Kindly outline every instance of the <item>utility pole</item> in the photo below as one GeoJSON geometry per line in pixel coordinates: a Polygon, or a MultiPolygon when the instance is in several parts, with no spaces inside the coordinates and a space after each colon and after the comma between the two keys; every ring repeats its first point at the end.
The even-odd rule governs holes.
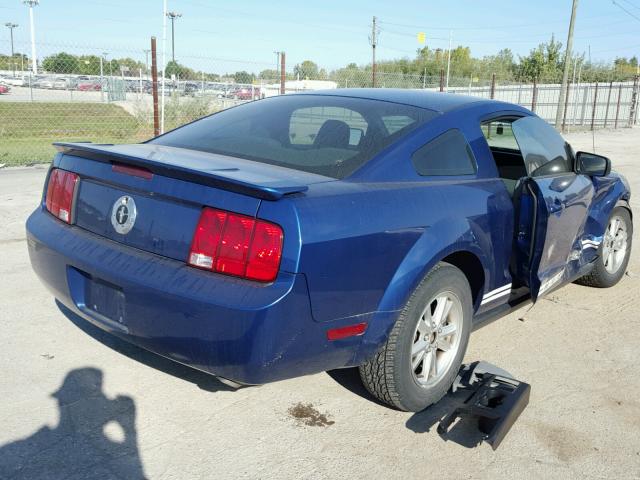
{"type": "Polygon", "coordinates": [[[376,16],[373,16],[372,29],[371,38],[370,36],[370,41],[372,48],[372,87],[376,88],[376,57],[377,33],[376,16]]]}
{"type": "Polygon", "coordinates": [[[13,29],[19,26],[20,25],[9,22],[8,21],[5,25],[5,26],[10,29],[11,49],[11,54],[13,73],[13,77],[15,77],[15,60],[13,32],[13,29]]]}
{"type": "Polygon", "coordinates": [[[175,45],[174,26],[175,20],[176,18],[180,18],[183,14],[173,11],[167,13],[167,17],[171,19],[172,44],[172,61],[175,65],[175,45]]]}
{"type": "Polygon", "coordinates": [[[449,81],[450,75],[451,53],[452,47],[452,30],[450,30],[449,35],[449,44],[448,57],[447,64],[446,85],[446,91],[448,92],[449,81]]]}
{"type": "Polygon", "coordinates": [[[33,15],[33,7],[39,5],[39,0],[23,0],[24,4],[29,7],[30,22],[31,42],[32,64],[32,71],[35,76],[37,73],[37,60],[35,42],[34,18],[33,15]]]}
{"type": "Polygon", "coordinates": [[[562,129],[562,122],[564,111],[565,97],[567,93],[568,79],[570,67],[575,19],[579,0],[573,0],[572,11],[570,21],[568,36],[565,55],[563,74],[562,83],[556,112],[555,125],[556,129],[562,129]]]}

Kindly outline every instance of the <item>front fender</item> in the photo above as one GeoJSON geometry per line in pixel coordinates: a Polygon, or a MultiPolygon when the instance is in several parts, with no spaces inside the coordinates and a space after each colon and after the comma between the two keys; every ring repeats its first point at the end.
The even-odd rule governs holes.
{"type": "Polygon", "coordinates": [[[613,172],[612,174],[604,177],[594,177],[593,181],[595,189],[594,196],[585,226],[585,236],[602,236],[606,229],[608,224],[608,220],[614,208],[618,206],[623,206],[631,211],[629,204],[630,191],[624,177],[613,172]]]}

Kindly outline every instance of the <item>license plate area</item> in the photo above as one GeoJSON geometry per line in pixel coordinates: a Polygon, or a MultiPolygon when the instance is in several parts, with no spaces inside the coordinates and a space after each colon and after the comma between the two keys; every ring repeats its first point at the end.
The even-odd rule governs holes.
{"type": "Polygon", "coordinates": [[[125,326],[126,313],[125,309],[126,303],[124,294],[120,289],[115,286],[99,280],[91,279],[87,279],[85,290],[85,304],[87,308],[96,314],[105,317],[122,325],[125,326]]]}
{"type": "Polygon", "coordinates": [[[124,333],[129,333],[127,325],[126,308],[126,297],[122,289],[118,286],[93,276],[74,267],[68,266],[67,273],[70,294],[77,308],[86,315],[87,319],[103,328],[124,333]]]}

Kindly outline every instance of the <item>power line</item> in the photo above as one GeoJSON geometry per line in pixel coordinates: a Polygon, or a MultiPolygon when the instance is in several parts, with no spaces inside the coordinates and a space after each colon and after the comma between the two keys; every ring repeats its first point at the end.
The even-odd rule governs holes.
{"type": "MultiPolygon", "coordinates": [[[[363,27],[340,25],[332,24],[332,25],[308,23],[297,20],[287,20],[280,17],[267,16],[258,14],[248,13],[246,11],[242,11],[225,8],[220,8],[216,7],[214,11],[235,15],[243,19],[248,17],[256,19],[263,23],[265,21],[281,23],[308,28],[312,28],[324,30],[335,31],[354,34],[355,35],[363,35],[367,29],[363,27]]],[[[185,3],[190,3],[193,5],[207,8],[211,8],[210,4],[196,0],[184,0],[185,3]]]]}
{"type": "Polygon", "coordinates": [[[635,49],[640,48],[640,44],[636,44],[634,45],[624,46],[608,49],[599,50],[595,50],[591,53],[605,53],[615,51],[622,51],[635,49]]]}
{"type": "Polygon", "coordinates": [[[623,0],[625,3],[634,8],[640,10],[640,6],[637,5],[633,3],[629,0],[623,0]]]}
{"type": "MultiPolygon", "coordinates": [[[[508,25],[502,24],[490,26],[473,27],[458,27],[448,26],[444,27],[440,26],[432,26],[409,24],[399,23],[384,21],[380,21],[379,24],[409,28],[435,30],[442,30],[446,31],[451,30],[458,31],[462,30],[466,31],[475,30],[495,30],[518,29],[530,27],[540,27],[540,22],[536,23],[516,24],[508,25]]],[[[608,15],[596,15],[598,16],[581,17],[582,20],[596,19],[600,20],[608,15]]],[[[566,21],[545,21],[545,24],[560,24],[564,25],[566,21]]]]}
{"type": "Polygon", "coordinates": [[[640,17],[639,17],[632,13],[624,7],[618,3],[614,0],[612,0],[612,3],[633,18],[639,21],[640,23],[640,17]]]}
{"type": "MultiPolygon", "coordinates": [[[[502,42],[509,43],[527,43],[531,40],[539,39],[542,41],[548,38],[556,32],[540,33],[533,35],[528,35],[524,37],[520,36],[516,39],[510,36],[503,36],[487,38],[487,36],[479,37],[470,37],[466,36],[461,32],[460,36],[462,41],[472,43],[487,43],[489,44],[502,42]]],[[[618,31],[612,33],[593,35],[582,35],[574,37],[577,39],[582,39],[603,38],[613,36],[637,34],[637,30],[620,32],[618,31]]],[[[401,36],[414,38],[416,34],[412,33],[403,32],[396,30],[390,30],[387,28],[382,28],[381,30],[393,36],[401,36]]],[[[599,29],[610,27],[628,22],[628,20],[625,20],[603,25],[599,25],[599,29]]],[[[427,39],[440,40],[448,40],[448,38],[442,37],[435,37],[427,35],[427,39]]],[[[566,31],[564,30],[557,32],[561,35],[566,35],[566,31]]],[[[424,27],[421,31],[425,31],[424,27]]]]}

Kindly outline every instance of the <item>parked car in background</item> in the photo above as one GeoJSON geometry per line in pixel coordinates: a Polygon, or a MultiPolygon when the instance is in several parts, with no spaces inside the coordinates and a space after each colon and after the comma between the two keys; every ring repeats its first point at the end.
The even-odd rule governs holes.
{"type": "Polygon", "coordinates": [[[82,91],[98,91],[102,90],[102,86],[100,82],[92,81],[87,81],[83,82],[77,84],[77,90],[82,91]]]}
{"type": "Polygon", "coordinates": [[[52,89],[54,84],[54,77],[48,76],[43,76],[37,75],[39,76],[32,77],[32,82],[31,84],[33,88],[52,89]]]}
{"type": "Polygon", "coordinates": [[[244,86],[231,91],[226,95],[230,98],[241,100],[252,100],[262,98],[260,88],[258,87],[244,86]]]}
{"type": "Polygon", "coordinates": [[[225,85],[223,84],[212,82],[206,82],[205,85],[205,95],[212,96],[216,98],[224,98],[226,95],[227,89],[225,85]]]}
{"type": "Polygon", "coordinates": [[[8,85],[15,86],[24,86],[29,84],[25,78],[27,77],[23,77],[3,76],[5,77],[0,77],[0,81],[8,85]]]}
{"type": "Polygon", "coordinates": [[[68,89],[72,83],[71,78],[52,76],[38,76],[33,83],[34,88],[55,89],[68,89]]]}
{"type": "Polygon", "coordinates": [[[201,84],[200,84],[193,82],[185,82],[183,91],[184,95],[188,95],[193,96],[197,94],[202,92],[201,84]]]}
{"type": "Polygon", "coordinates": [[[59,77],[54,77],[51,83],[52,83],[51,89],[55,89],[64,90],[71,88],[74,84],[75,83],[73,79],[69,78],[59,77]]]}
{"type": "Polygon", "coordinates": [[[343,89],[272,97],[224,110],[137,145],[93,145],[85,143],[60,143],[46,180],[42,200],[27,222],[27,246],[34,271],[65,307],[100,328],[158,354],[238,383],[257,384],[356,365],[366,388],[380,400],[401,410],[418,411],[442,398],[457,375],[472,331],[573,281],[596,287],[611,287],[623,279],[633,243],[629,185],[604,156],[575,151],[550,125],[524,107],[492,100],[422,91],[385,89],[343,89]]]}
{"type": "Polygon", "coordinates": [[[0,82],[0,94],[5,94],[9,93],[11,89],[10,86],[3,82],[0,82]]]}

